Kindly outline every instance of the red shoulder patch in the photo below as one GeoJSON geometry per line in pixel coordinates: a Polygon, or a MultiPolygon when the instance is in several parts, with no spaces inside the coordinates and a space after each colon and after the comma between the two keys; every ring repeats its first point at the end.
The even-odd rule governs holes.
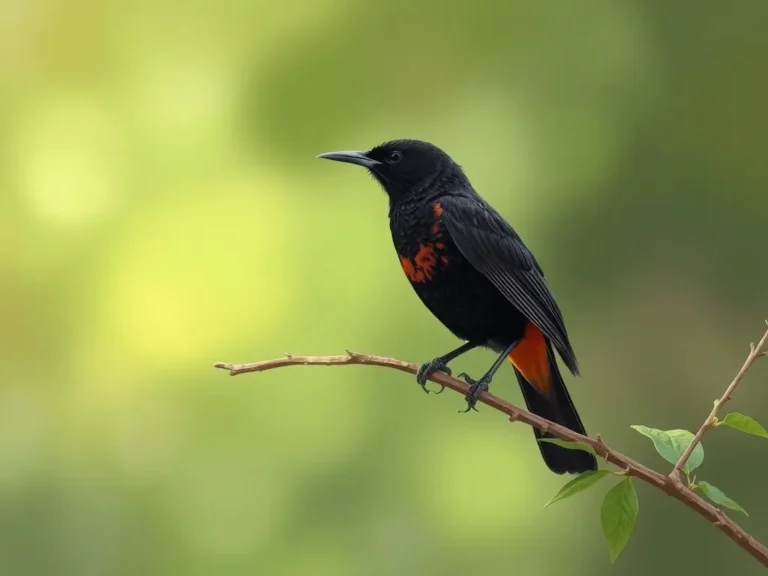
{"type": "Polygon", "coordinates": [[[442,238],[439,218],[443,213],[443,209],[439,202],[435,202],[432,206],[435,221],[431,227],[432,241],[425,243],[421,243],[418,250],[413,259],[403,255],[399,255],[401,266],[409,280],[413,283],[422,283],[431,280],[434,276],[439,263],[446,266],[449,262],[448,257],[437,253],[440,251],[445,250],[446,246],[443,242],[439,242],[442,238]]]}
{"type": "Polygon", "coordinates": [[[435,269],[437,264],[437,256],[435,248],[432,244],[421,244],[417,253],[412,260],[404,256],[400,255],[400,261],[404,272],[411,282],[418,283],[422,283],[432,279],[435,273],[435,269]]]}

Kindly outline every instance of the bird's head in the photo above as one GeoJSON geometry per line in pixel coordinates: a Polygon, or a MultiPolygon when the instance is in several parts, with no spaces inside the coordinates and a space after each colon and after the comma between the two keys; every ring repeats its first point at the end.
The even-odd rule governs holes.
{"type": "Polygon", "coordinates": [[[436,146],[423,141],[402,139],[383,143],[365,152],[355,151],[343,151],[320,154],[319,158],[355,164],[365,167],[381,185],[389,196],[393,203],[429,193],[430,189],[447,181],[465,178],[460,168],[449,155],[436,146]]]}

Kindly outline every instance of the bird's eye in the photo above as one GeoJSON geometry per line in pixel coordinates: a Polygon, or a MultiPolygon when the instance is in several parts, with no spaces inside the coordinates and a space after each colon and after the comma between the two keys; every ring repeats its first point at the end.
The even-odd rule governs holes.
{"type": "Polygon", "coordinates": [[[402,156],[401,152],[397,151],[394,151],[389,154],[388,159],[388,163],[392,164],[396,164],[400,162],[402,160],[402,156]]]}

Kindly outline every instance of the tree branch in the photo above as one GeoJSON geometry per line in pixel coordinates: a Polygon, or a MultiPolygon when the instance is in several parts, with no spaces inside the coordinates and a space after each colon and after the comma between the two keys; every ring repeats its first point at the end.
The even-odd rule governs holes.
{"type": "MultiPolygon", "coordinates": [[[[749,534],[721,510],[691,490],[676,477],[663,475],[637,462],[606,445],[598,434],[595,438],[581,435],[569,429],[517,407],[487,392],[483,392],[479,398],[480,402],[503,413],[513,422],[518,421],[567,441],[580,442],[591,447],[597,455],[635,477],[661,490],[690,508],[709,521],[729,538],[764,565],[768,567],[768,549],[749,534]]],[[[286,353],[286,357],[249,364],[216,363],[214,367],[226,370],[232,375],[266,371],[287,366],[304,365],[369,365],[385,367],[416,375],[419,366],[404,361],[386,357],[355,353],[347,351],[347,355],[325,356],[294,356],[286,353]]],[[[469,386],[463,381],[437,371],[429,376],[430,380],[465,395],[469,386]]],[[[758,346],[751,351],[750,358],[722,398],[727,399],[735,386],[757,356],[766,340],[767,332],[758,346]]],[[[677,466],[684,465],[685,460],[681,459],[677,466]]],[[[699,439],[703,433],[700,429],[699,439]]]]}
{"type": "Polygon", "coordinates": [[[707,418],[701,426],[689,445],[683,453],[670,474],[672,480],[680,482],[681,476],[681,472],[696,446],[700,443],[703,436],[713,425],[719,410],[731,397],[737,386],[751,366],[757,359],[765,355],[763,349],[768,338],[768,329],[756,346],[752,342],[750,345],[750,352],[741,368],[720,399],[716,401],[713,408],[707,418]]]}

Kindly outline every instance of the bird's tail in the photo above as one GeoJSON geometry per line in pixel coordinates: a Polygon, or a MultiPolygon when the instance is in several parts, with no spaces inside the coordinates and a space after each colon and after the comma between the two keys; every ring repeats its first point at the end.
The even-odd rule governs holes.
{"type": "MultiPolygon", "coordinates": [[[[585,436],[585,429],[571,399],[561,375],[552,347],[540,330],[532,324],[528,324],[525,335],[509,356],[509,360],[513,365],[528,410],[537,415],[562,425],[585,436]]],[[[537,429],[533,430],[543,459],[550,470],[556,474],[577,473],[597,469],[597,462],[593,455],[583,451],[567,449],[548,442],[538,442],[539,438],[553,438],[552,434],[544,434],[537,429]]]]}

